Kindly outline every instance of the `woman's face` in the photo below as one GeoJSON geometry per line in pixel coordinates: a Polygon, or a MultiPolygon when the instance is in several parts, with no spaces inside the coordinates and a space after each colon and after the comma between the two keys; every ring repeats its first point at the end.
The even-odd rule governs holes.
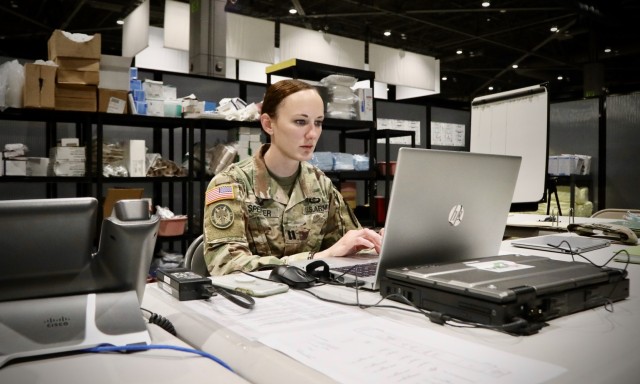
{"type": "Polygon", "coordinates": [[[324,104],[318,93],[313,90],[303,90],[285,97],[277,108],[276,115],[273,119],[265,114],[262,116],[264,129],[271,137],[272,149],[276,149],[282,156],[299,161],[307,161],[311,159],[316,145],[322,131],[322,122],[324,118],[324,104]]]}

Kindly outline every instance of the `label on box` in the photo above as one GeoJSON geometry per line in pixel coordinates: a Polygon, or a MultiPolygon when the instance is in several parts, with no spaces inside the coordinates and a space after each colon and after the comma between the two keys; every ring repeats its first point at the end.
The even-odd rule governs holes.
{"type": "Polygon", "coordinates": [[[142,84],[142,88],[144,91],[147,99],[160,99],[160,100],[164,99],[163,90],[163,83],[160,81],[155,81],[146,79],[142,84]]]}
{"type": "Polygon", "coordinates": [[[77,138],[61,138],[60,141],[60,145],[58,146],[65,147],[78,147],[79,145],[79,139],[77,138]]]}
{"type": "Polygon", "coordinates": [[[83,164],[86,159],[85,147],[54,147],[51,151],[50,156],[52,160],[57,161],[74,161],[83,162],[83,164]]]}
{"type": "Polygon", "coordinates": [[[142,177],[146,176],[146,148],[144,140],[129,140],[129,141],[125,149],[125,153],[124,155],[126,167],[129,173],[129,177],[142,177]]]}
{"type": "Polygon", "coordinates": [[[85,172],[85,162],[73,161],[56,161],[53,166],[53,174],[56,176],[64,176],[69,177],[80,176],[84,176],[85,172]]]}
{"type": "Polygon", "coordinates": [[[107,109],[107,113],[115,113],[120,114],[124,113],[124,112],[126,105],[126,101],[115,97],[110,97],[109,102],[107,109]]]}

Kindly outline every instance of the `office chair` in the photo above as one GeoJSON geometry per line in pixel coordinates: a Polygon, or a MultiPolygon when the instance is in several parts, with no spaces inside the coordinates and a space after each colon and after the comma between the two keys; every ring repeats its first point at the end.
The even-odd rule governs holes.
{"type": "Polygon", "coordinates": [[[590,217],[595,218],[616,219],[623,220],[625,215],[629,212],[640,215],[640,209],[626,209],[612,208],[600,210],[594,213],[590,217]]]}
{"type": "Polygon", "coordinates": [[[194,272],[202,276],[208,276],[209,274],[206,263],[204,259],[204,235],[200,235],[191,243],[186,252],[185,257],[184,264],[185,268],[189,269],[194,272]]]}

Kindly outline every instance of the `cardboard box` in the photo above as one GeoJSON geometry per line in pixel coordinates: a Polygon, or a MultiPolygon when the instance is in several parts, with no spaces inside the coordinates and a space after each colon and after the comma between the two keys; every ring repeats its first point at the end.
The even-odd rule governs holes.
{"type": "Polygon", "coordinates": [[[96,72],[100,70],[100,60],[96,59],[77,58],[71,57],[56,57],[53,61],[58,65],[59,69],[71,70],[80,71],[89,71],[96,72]]]}
{"type": "Polygon", "coordinates": [[[359,120],[364,120],[369,121],[373,120],[373,94],[371,88],[362,88],[357,90],[357,95],[359,99],[358,104],[358,116],[359,120]]]}
{"type": "Polygon", "coordinates": [[[96,112],[97,108],[97,103],[95,99],[91,100],[85,99],[74,99],[60,98],[56,97],[56,110],[76,111],[89,112],[96,112]]]}
{"type": "Polygon", "coordinates": [[[84,35],[87,39],[82,42],[74,41],[74,37],[82,36],[79,34],[71,34],[58,29],[55,29],[48,41],[48,45],[49,59],[53,60],[59,57],[86,58],[91,59],[100,59],[101,49],[101,35],[98,33],[92,36],[84,35]]]}
{"type": "Polygon", "coordinates": [[[182,105],[180,100],[165,100],[164,103],[164,116],[167,117],[181,117],[182,111],[182,105]]]}
{"type": "Polygon", "coordinates": [[[49,167],[49,158],[37,157],[28,157],[26,167],[26,176],[47,176],[49,167]]]}
{"type": "Polygon", "coordinates": [[[128,101],[128,91],[124,90],[109,89],[103,88],[98,88],[98,112],[118,113],[122,114],[124,113],[128,113],[127,103],[128,101]]]}
{"type": "Polygon", "coordinates": [[[132,59],[131,57],[116,56],[110,55],[102,55],[100,61],[100,79],[98,87],[101,88],[116,90],[128,91],[130,87],[129,71],[132,59]]]}
{"type": "Polygon", "coordinates": [[[147,99],[147,111],[146,115],[151,116],[155,116],[164,117],[164,100],[152,99],[147,99]]]}
{"type": "Polygon", "coordinates": [[[57,161],[53,163],[53,167],[52,171],[54,176],[75,177],[85,176],[85,162],[75,161],[57,161]]]}
{"type": "Polygon", "coordinates": [[[94,112],[97,110],[97,90],[96,86],[90,85],[64,84],[57,84],[55,97],[56,103],[56,109],[61,110],[81,111],[94,112]]]}
{"type": "Polygon", "coordinates": [[[357,187],[356,182],[340,182],[340,191],[343,198],[349,207],[353,210],[356,208],[357,202],[357,187]]]}
{"type": "Polygon", "coordinates": [[[124,151],[124,161],[130,177],[146,177],[146,151],[145,140],[129,140],[124,151]]]}
{"type": "Polygon", "coordinates": [[[25,70],[25,80],[23,94],[23,106],[26,108],[55,108],[55,81],[57,68],[53,66],[27,63],[24,68],[25,70]]]}
{"type": "Polygon", "coordinates": [[[150,80],[146,79],[142,84],[142,88],[144,91],[146,99],[153,99],[164,100],[164,93],[163,82],[159,81],[150,80]]]}
{"type": "Polygon", "coordinates": [[[100,78],[100,72],[96,71],[82,71],[62,69],[58,69],[57,74],[57,83],[62,84],[94,85],[99,84],[100,78]]]}
{"type": "Polygon", "coordinates": [[[84,162],[86,159],[86,154],[85,147],[61,147],[60,146],[51,148],[50,153],[50,158],[54,161],[62,162],[67,161],[73,161],[84,162]]]}
{"type": "Polygon", "coordinates": [[[95,99],[97,94],[97,87],[90,85],[68,84],[56,84],[56,97],[70,98],[89,99],[95,99]]]}
{"type": "Polygon", "coordinates": [[[4,172],[5,176],[27,176],[26,166],[27,168],[27,158],[15,158],[11,159],[4,160],[4,172]]]}

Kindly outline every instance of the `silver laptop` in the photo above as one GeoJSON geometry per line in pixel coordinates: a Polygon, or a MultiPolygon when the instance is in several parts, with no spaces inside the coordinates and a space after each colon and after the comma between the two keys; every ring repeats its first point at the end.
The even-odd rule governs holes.
{"type": "MultiPolygon", "coordinates": [[[[522,158],[513,156],[434,150],[402,147],[399,151],[386,220],[382,247],[371,276],[357,278],[357,285],[367,289],[378,290],[382,276],[387,269],[392,268],[456,261],[497,255],[502,240],[522,158]]],[[[353,269],[345,274],[344,270],[352,266],[344,265],[338,270],[333,265],[344,264],[349,260],[342,258],[335,258],[329,261],[332,274],[351,284],[355,283],[357,277],[351,273],[353,269]]]]}
{"type": "Polygon", "coordinates": [[[525,238],[512,241],[511,245],[518,247],[546,251],[565,253],[582,253],[606,247],[610,245],[611,241],[604,239],[593,238],[577,236],[561,235],[547,235],[537,237],[525,238]]]}

